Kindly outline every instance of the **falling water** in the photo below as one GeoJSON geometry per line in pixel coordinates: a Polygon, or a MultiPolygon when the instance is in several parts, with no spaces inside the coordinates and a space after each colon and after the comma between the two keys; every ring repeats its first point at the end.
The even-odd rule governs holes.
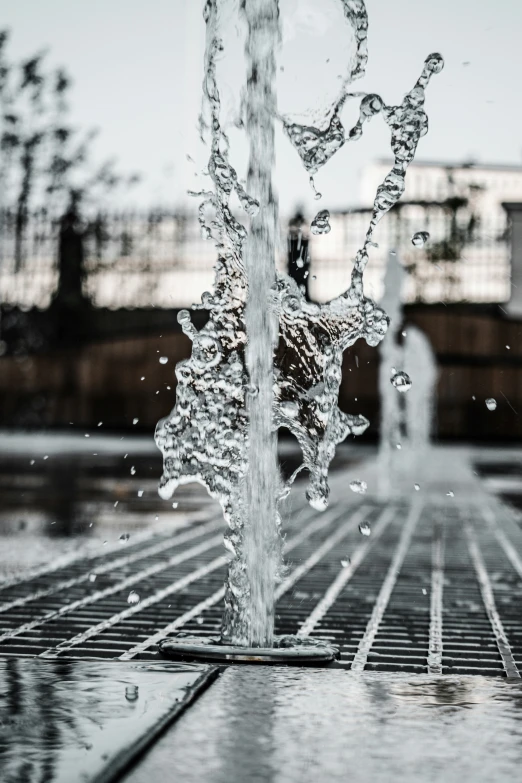
{"type": "MultiPolygon", "coordinates": [[[[363,295],[363,275],[376,224],[403,194],[405,172],[428,125],[424,108],[425,88],[432,74],[441,71],[444,61],[438,54],[428,56],[419,79],[399,106],[387,106],[378,95],[365,95],[361,100],[359,121],[346,135],[340,116],[343,104],[350,96],[344,88],[364,73],[368,20],[363,0],[341,0],[347,25],[353,30],[354,49],[339,99],[313,127],[292,123],[281,114],[284,128],[311,178],[346,143],[360,138],[365,122],[381,112],[390,129],[394,165],[377,191],[365,240],[355,259],[349,289],[323,306],[308,302],[291,277],[275,273],[277,205],[271,181],[274,158],[274,123],[277,116],[275,89],[275,59],[280,37],[278,0],[243,0],[242,13],[247,30],[247,77],[242,119],[251,149],[246,189],[228,160],[229,141],[222,122],[216,62],[224,46],[221,31],[224,16],[235,12],[235,0],[207,0],[204,12],[207,32],[203,89],[208,121],[205,129],[210,143],[208,174],[213,186],[197,194],[202,200],[199,214],[204,236],[215,243],[217,250],[214,290],[203,294],[201,306],[209,312],[209,322],[197,332],[186,310],[177,317],[185,334],[192,340],[192,356],[177,365],[176,403],[171,415],[158,424],[156,439],[164,457],[164,471],[159,492],[169,498],[180,484],[198,480],[221,504],[228,527],[224,540],[229,559],[221,640],[242,646],[269,646],[273,644],[274,588],[282,573],[281,537],[278,505],[301,468],[309,470],[308,501],[318,511],[328,506],[328,468],[337,444],[350,434],[360,435],[369,424],[363,416],[343,414],[337,406],[343,351],[361,337],[374,347],[382,340],[389,323],[384,311],[363,295]],[[304,462],[284,486],[277,471],[275,433],[279,427],[285,427],[298,439],[304,462]],[[247,217],[243,224],[233,213],[231,200],[234,193],[247,217]]],[[[328,215],[323,210],[314,221],[319,233],[328,231],[328,215]]]]}
{"type": "Polygon", "coordinates": [[[381,411],[379,459],[379,491],[382,497],[389,497],[400,489],[401,482],[406,481],[407,491],[411,490],[412,478],[420,478],[425,464],[425,452],[429,445],[433,420],[437,366],[433,350],[427,337],[419,328],[409,325],[403,326],[403,311],[401,293],[406,273],[396,253],[392,251],[389,255],[384,283],[385,293],[381,303],[390,318],[390,326],[386,338],[380,346],[379,388],[381,411]],[[397,445],[401,445],[400,458],[397,452],[397,445]]]}

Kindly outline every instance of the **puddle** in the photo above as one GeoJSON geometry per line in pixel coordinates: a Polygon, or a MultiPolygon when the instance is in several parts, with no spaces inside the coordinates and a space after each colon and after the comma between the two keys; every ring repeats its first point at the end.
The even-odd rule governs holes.
{"type": "Polygon", "coordinates": [[[19,781],[25,783],[104,783],[118,778],[120,772],[213,678],[217,670],[211,666],[163,664],[116,663],[108,664],[97,661],[66,661],[52,662],[23,659],[0,660],[0,780],[4,783],[19,781]]]}

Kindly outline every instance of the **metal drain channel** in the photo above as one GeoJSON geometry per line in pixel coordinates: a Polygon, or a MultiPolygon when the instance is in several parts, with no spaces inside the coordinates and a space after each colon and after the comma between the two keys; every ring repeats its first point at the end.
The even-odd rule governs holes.
{"type": "Polygon", "coordinates": [[[354,671],[359,672],[363,670],[366,664],[367,658],[376,636],[399,572],[401,568],[416,525],[419,519],[423,504],[419,501],[413,504],[400,538],[399,543],[378,596],[364,634],[360,642],[351,667],[354,671]]]}
{"type": "MultiPolygon", "coordinates": [[[[522,619],[519,608],[522,597],[522,533],[504,505],[423,504],[417,495],[411,504],[340,503],[321,515],[299,507],[289,521],[285,552],[290,561],[288,575],[277,591],[276,633],[321,636],[341,647],[340,666],[355,671],[398,671],[438,675],[458,673],[519,677],[522,664],[522,619]],[[362,537],[357,527],[364,521],[372,528],[370,537],[362,537]]],[[[121,545],[94,557],[77,559],[47,571],[32,572],[26,582],[13,580],[0,586],[0,655],[155,660],[159,640],[182,629],[191,635],[211,635],[219,630],[226,560],[222,552],[222,520],[214,519],[174,530],[169,536],[163,530],[138,539],[122,553],[121,545]],[[127,598],[131,588],[140,594],[140,602],[129,606],[127,598]],[[89,581],[89,573],[96,573],[96,585],[89,581]]]]}

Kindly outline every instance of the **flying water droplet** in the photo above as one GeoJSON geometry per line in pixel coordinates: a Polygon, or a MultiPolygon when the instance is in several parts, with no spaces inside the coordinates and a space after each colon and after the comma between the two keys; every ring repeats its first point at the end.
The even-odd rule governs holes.
{"type": "Polygon", "coordinates": [[[493,398],[487,398],[485,401],[486,406],[488,410],[492,411],[496,410],[497,406],[497,401],[493,398]]]}
{"type": "Polygon", "coordinates": [[[417,491],[421,490],[420,489],[420,485],[417,483],[414,484],[414,489],[417,491]]]}
{"type": "Polygon", "coordinates": [[[140,600],[140,596],[136,591],[132,590],[129,594],[127,599],[127,603],[130,605],[135,605],[139,603],[141,599],[140,600]]]}
{"type": "Polygon", "coordinates": [[[343,568],[347,568],[350,564],[350,559],[348,558],[344,559],[343,559],[340,561],[343,568]]]}
{"type": "Polygon", "coordinates": [[[140,499],[143,495],[144,493],[144,490],[138,490],[137,495],[140,499]]]}
{"type": "Polygon", "coordinates": [[[407,392],[411,388],[412,384],[410,377],[406,372],[402,371],[396,371],[392,376],[390,380],[395,389],[402,393],[407,392]]]}
{"type": "Polygon", "coordinates": [[[136,425],[139,421],[139,419],[138,418],[134,418],[132,423],[134,424],[132,425],[136,425]]]}
{"type": "Polygon", "coordinates": [[[167,364],[168,362],[168,357],[164,356],[161,356],[159,359],[159,363],[163,365],[167,364]]]}
{"type": "Polygon", "coordinates": [[[366,493],[367,489],[367,483],[362,480],[352,480],[349,485],[350,489],[355,493],[362,494],[366,493]]]}
{"type": "Polygon", "coordinates": [[[96,580],[97,576],[95,573],[91,573],[89,576],[89,582],[94,583],[96,580]]]}
{"type": "Polygon", "coordinates": [[[450,490],[445,494],[449,497],[453,497],[455,496],[453,491],[451,490],[450,490]]]}
{"type": "Polygon", "coordinates": [[[136,473],[136,469],[135,466],[131,466],[130,470],[130,474],[133,475],[137,474],[136,473]]]}
{"type": "Polygon", "coordinates": [[[130,538],[130,534],[128,533],[123,533],[119,536],[119,540],[124,543],[126,543],[130,538]]]}
{"type": "Polygon", "coordinates": [[[412,244],[416,247],[422,247],[426,244],[430,237],[429,233],[425,231],[421,231],[413,234],[412,239],[412,244]]]}
{"type": "Polygon", "coordinates": [[[327,234],[331,231],[331,227],[329,222],[330,214],[328,210],[322,210],[317,213],[315,217],[312,221],[310,225],[310,229],[312,234],[316,235],[327,234]]]}
{"type": "Polygon", "coordinates": [[[132,702],[137,700],[139,696],[139,690],[138,686],[134,685],[128,685],[125,689],[125,697],[128,701],[132,702]]]}
{"type": "Polygon", "coordinates": [[[364,522],[359,525],[359,530],[362,535],[366,537],[370,536],[371,532],[371,530],[370,526],[368,522],[364,522]]]}

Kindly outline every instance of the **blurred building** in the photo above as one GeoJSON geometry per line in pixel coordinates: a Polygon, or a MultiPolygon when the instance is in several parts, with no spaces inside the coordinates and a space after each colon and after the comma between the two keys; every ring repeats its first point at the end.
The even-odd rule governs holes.
{"type": "MultiPolygon", "coordinates": [[[[452,198],[462,198],[468,202],[468,209],[487,222],[505,223],[505,213],[502,207],[503,202],[513,201],[517,202],[522,201],[522,166],[494,164],[480,164],[472,162],[459,164],[430,161],[415,161],[408,169],[406,179],[406,188],[403,198],[405,202],[443,203],[452,198]]],[[[371,206],[377,188],[391,168],[391,160],[379,160],[364,168],[360,182],[360,205],[371,206]]]]}
{"type": "MultiPolygon", "coordinates": [[[[65,227],[41,213],[29,217],[17,259],[14,216],[0,212],[0,427],[96,426],[99,421],[114,429],[132,427],[135,420],[149,432],[173,405],[175,385],[174,364],[190,353],[190,341],[180,332],[176,312],[200,300],[202,292],[212,287],[215,244],[203,239],[195,212],[108,213],[65,227]]],[[[430,338],[439,366],[437,425],[439,437],[504,440],[522,437],[522,283],[522,167],[419,163],[409,167],[405,197],[378,225],[365,279],[365,293],[380,301],[388,252],[395,251],[406,272],[402,294],[406,324],[415,324],[430,338]],[[422,246],[411,243],[414,233],[427,231],[429,238],[422,246]],[[487,397],[496,397],[498,406],[494,414],[483,404],[487,397]]],[[[331,232],[314,237],[306,229],[314,215],[303,215],[289,225],[288,216],[282,216],[278,265],[300,275],[311,300],[328,301],[348,289],[354,256],[365,240],[374,193],[391,166],[382,160],[368,167],[362,178],[360,208],[331,212],[331,232]]],[[[369,417],[374,435],[380,417],[377,384],[378,353],[360,341],[346,352],[341,391],[342,409],[369,417]]],[[[191,313],[196,327],[205,321],[204,310],[191,313]]]]}

